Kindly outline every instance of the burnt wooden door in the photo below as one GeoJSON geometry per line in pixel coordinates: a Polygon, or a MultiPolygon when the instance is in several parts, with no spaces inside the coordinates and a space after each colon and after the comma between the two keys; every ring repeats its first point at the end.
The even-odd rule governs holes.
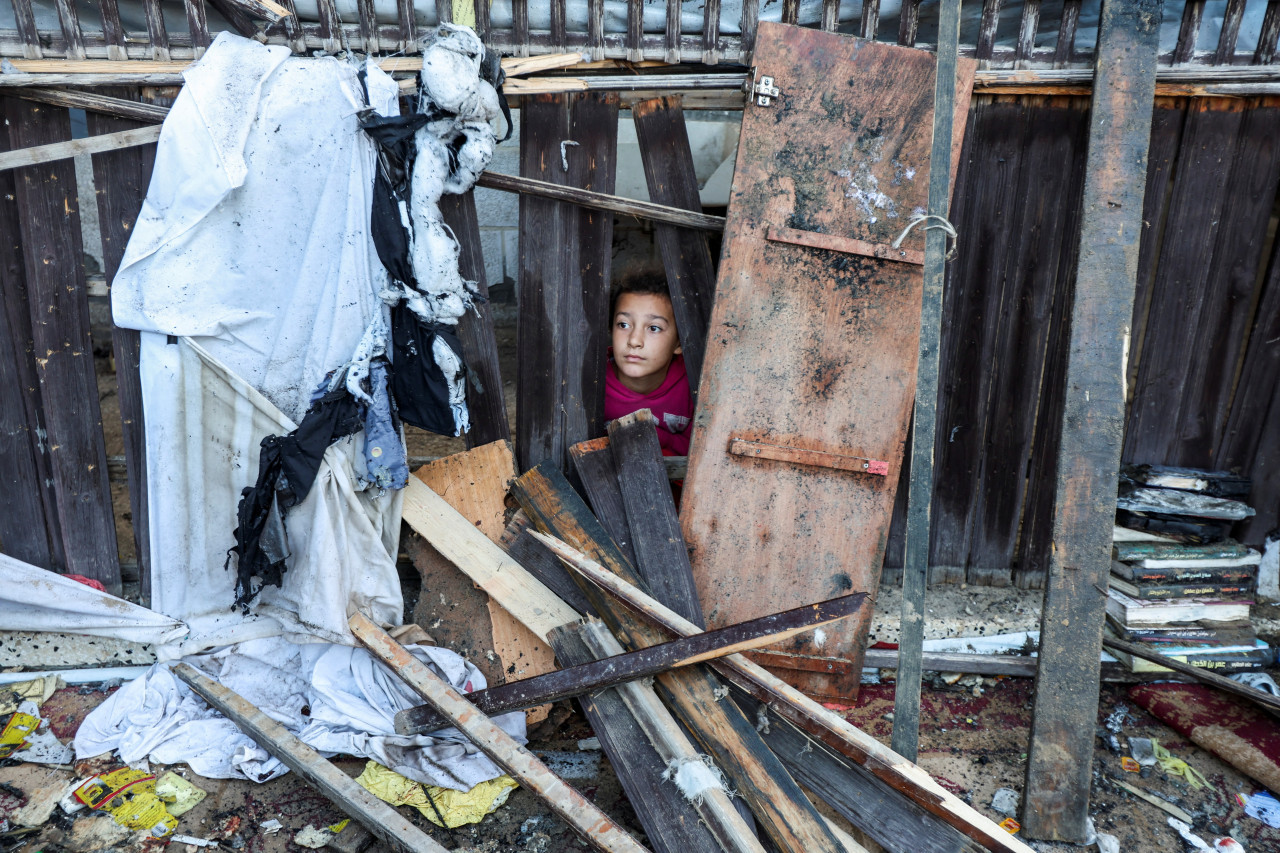
{"type": "MultiPolygon", "coordinates": [[[[915,387],[922,286],[923,226],[917,226],[897,251],[890,246],[927,201],[935,63],[932,53],[790,26],[761,23],[756,43],[753,75],[779,89],[766,106],[753,96],[745,109],[683,500],[683,526],[707,622],[714,627],[858,590],[876,593],[915,387]]],[[[856,696],[871,607],[825,632],[756,654],[755,658],[810,695],[844,699],[856,696]]],[[[974,66],[961,62],[952,170],[963,131],[974,66]]]]}

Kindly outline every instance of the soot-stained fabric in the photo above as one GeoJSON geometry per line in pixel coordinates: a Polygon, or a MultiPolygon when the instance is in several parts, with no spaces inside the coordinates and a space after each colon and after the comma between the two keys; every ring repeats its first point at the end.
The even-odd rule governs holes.
{"type": "Polygon", "coordinates": [[[443,341],[462,362],[461,342],[448,327],[424,325],[408,307],[400,305],[391,309],[394,356],[391,387],[401,421],[443,435],[455,435],[455,420],[450,403],[450,384],[434,356],[434,345],[437,340],[443,341]]]}
{"type": "Polygon", "coordinates": [[[340,383],[335,390],[325,394],[310,407],[298,428],[286,436],[269,435],[261,443],[258,478],[253,487],[244,489],[237,511],[237,526],[233,533],[235,544],[228,552],[227,567],[235,556],[237,573],[235,606],[246,608],[264,584],[280,586],[289,551],[283,513],[304,499],[312,487],[326,449],[337,439],[353,434],[362,428],[363,420],[358,403],[340,383]],[[260,581],[257,586],[252,585],[255,577],[260,581]]]}

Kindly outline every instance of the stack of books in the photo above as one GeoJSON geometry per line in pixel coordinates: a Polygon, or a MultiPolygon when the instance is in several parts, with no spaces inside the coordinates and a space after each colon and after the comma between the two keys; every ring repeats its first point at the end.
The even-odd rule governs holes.
{"type": "MultiPolygon", "coordinates": [[[[1144,644],[1174,659],[1225,674],[1265,668],[1275,661],[1275,652],[1256,636],[1249,619],[1260,553],[1225,536],[1234,520],[1252,515],[1254,510],[1235,498],[1247,493],[1249,481],[1225,473],[1143,466],[1127,469],[1122,480],[1115,533],[1107,610],[1107,632],[1121,639],[1144,644]]],[[[1114,652],[1134,672],[1168,671],[1144,660],[1114,652]]]]}

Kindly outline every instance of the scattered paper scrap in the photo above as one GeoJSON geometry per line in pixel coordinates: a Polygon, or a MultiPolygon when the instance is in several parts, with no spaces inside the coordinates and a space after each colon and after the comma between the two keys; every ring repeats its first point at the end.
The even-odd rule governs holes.
{"type": "Polygon", "coordinates": [[[106,811],[121,825],[134,830],[144,830],[157,837],[168,836],[177,827],[177,819],[166,810],[165,805],[156,794],[156,777],[145,771],[127,767],[91,778],[74,791],[76,799],[93,809],[106,811]]]}
{"type": "Polygon", "coordinates": [[[998,825],[1011,834],[1015,834],[1019,831],[1021,827],[1019,822],[1010,816],[1001,821],[998,825]]]}
{"type": "Polygon", "coordinates": [[[1242,794],[1240,797],[1246,814],[1274,828],[1280,828],[1280,801],[1270,793],[1265,790],[1251,796],[1242,794]]]}
{"type": "Polygon", "coordinates": [[[1121,757],[1121,765],[1125,771],[1133,773],[1141,773],[1141,766],[1139,762],[1128,756],[1121,757]]]}
{"type": "Polygon", "coordinates": [[[0,733],[0,759],[8,758],[11,754],[26,746],[28,736],[35,732],[39,725],[39,718],[30,714],[14,712],[9,717],[0,733]]]}
{"type": "Polygon", "coordinates": [[[207,792],[188,781],[170,770],[156,781],[156,794],[165,803],[167,811],[175,817],[181,816],[200,802],[207,796],[207,792]]]}

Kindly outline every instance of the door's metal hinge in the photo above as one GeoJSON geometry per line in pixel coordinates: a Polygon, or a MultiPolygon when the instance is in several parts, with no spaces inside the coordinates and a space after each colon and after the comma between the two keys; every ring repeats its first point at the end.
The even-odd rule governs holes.
{"type": "Polygon", "coordinates": [[[771,105],[774,99],[780,97],[781,91],[775,84],[774,78],[770,76],[757,77],[757,69],[753,67],[750,81],[745,86],[748,99],[754,99],[758,106],[767,107],[771,105]]]}

